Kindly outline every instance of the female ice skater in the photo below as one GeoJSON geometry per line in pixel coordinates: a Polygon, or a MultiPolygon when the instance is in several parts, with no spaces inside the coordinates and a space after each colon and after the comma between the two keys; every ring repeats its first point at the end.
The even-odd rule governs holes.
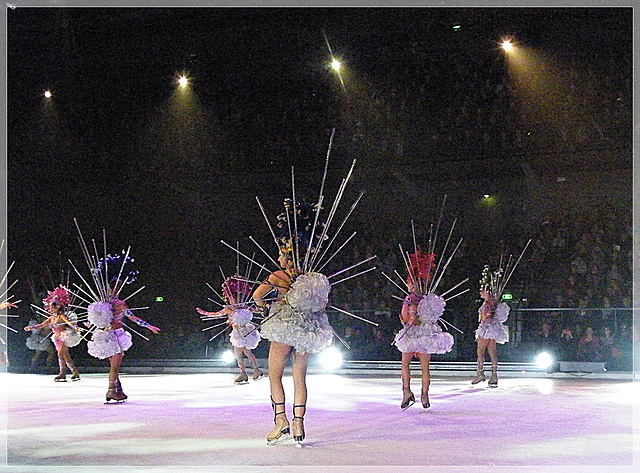
{"type": "Polygon", "coordinates": [[[48,296],[43,299],[44,306],[47,312],[51,315],[41,323],[24,327],[25,332],[40,329],[46,327],[50,327],[53,332],[52,339],[58,355],[59,373],[53,380],[57,382],[66,382],[67,367],[72,373],[71,380],[75,381],[80,379],[80,375],[69,353],[69,348],[73,347],[79,344],[82,339],[78,326],[68,316],[68,308],[71,301],[71,297],[66,287],[61,284],[52,291],[48,291],[48,296]]]}
{"type": "Polygon", "coordinates": [[[106,402],[114,401],[121,402],[128,398],[123,391],[119,377],[119,370],[125,353],[132,345],[131,334],[124,329],[126,319],[157,334],[161,330],[134,315],[125,301],[119,298],[120,292],[124,285],[133,282],[137,279],[138,271],[129,267],[124,271],[125,264],[131,264],[133,259],[124,254],[110,255],[100,260],[94,271],[94,279],[100,287],[99,292],[103,296],[88,306],[88,320],[91,325],[92,337],[88,344],[88,350],[89,354],[99,359],[109,359],[110,365],[108,390],[106,394],[106,402]]]}
{"type": "Polygon", "coordinates": [[[197,312],[204,316],[207,320],[219,318],[228,317],[227,323],[232,327],[230,339],[241,374],[233,381],[237,384],[244,384],[248,382],[248,378],[244,357],[248,358],[253,368],[252,379],[255,381],[263,377],[263,373],[260,369],[252,350],[256,348],[260,341],[260,334],[252,322],[253,316],[252,312],[248,305],[247,299],[251,297],[251,285],[237,276],[233,276],[226,279],[222,285],[222,294],[226,305],[222,310],[215,312],[204,311],[200,308],[196,308],[197,312]]]}
{"type": "Polygon", "coordinates": [[[470,383],[475,385],[486,380],[484,370],[485,352],[489,352],[492,373],[488,383],[488,387],[497,387],[498,381],[497,369],[498,365],[497,344],[503,344],[508,342],[509,338],[508,328],[504,325],[508,318],[510,308],[507,303],[501,300],[506,286],[528,246],[531,240],[529,240],[522,251],[519,258],[515,261],[510,257],[503,269],[503,257],[497,270],[493,271],[486,264],[482,272],[479,294],[484,301],[478,311],[479,326],[475,332],[477,344],[477,375],[470,383]]]}

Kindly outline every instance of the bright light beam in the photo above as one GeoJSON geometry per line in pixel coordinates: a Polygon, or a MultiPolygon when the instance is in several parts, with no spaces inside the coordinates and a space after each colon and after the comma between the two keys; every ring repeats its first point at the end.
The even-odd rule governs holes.
{"type": "Polygon", "coordinates": [[[346,88],[341,72],[340,74],[341,63],[335,58],[326,34],[323,30],[323,35],[325,39],[329,53],[331,57],[331,66],[336,72],[340,81],[342,89],[346,94],[346,88]]]}
{"type": "Polygon", "coordinates": [[[188,78],[185,76],[180,76],[179,80],[178,81],[180,86],[182,87],[186,87],[188,84],[188,78]]]}
{"type": "Polygon", "coordinates": [[[503,50],[507,52],[512,50],[513,49],[513,45],[511,42],[511,40],[504,40],[501,45],[503,49],[503,50]]]}

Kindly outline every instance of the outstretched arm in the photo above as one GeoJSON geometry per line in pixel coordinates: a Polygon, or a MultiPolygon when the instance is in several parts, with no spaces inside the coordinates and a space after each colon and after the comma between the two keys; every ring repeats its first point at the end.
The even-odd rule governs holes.
{"type": "Polygon", "coordinates": [[[159,328],[152,325],[140,318],[134,315],[133,315],[132,311],[128,309],[124,311],[124,315],[130,320],[142,327],[147,328],[155,334],[159,333],[161,331],[159,328]]]}
{"type": "Polygon", "coordinates": [[[41,323],[40,324],[32,325],[24,327],[25,332],[26,331],[31,331],[37,329],[39,329],[46,326],[52,325],[54,317],[49,317],[41,323]]]}
{"type": "Polygon", "coordinates": [[[206,316],[223,318],[224,317],[233,312],[230,308],[226,307],[216,312],[212,312],[206,311],[198,307],[197,306],[196,311],[200,314],[206,316]]]}

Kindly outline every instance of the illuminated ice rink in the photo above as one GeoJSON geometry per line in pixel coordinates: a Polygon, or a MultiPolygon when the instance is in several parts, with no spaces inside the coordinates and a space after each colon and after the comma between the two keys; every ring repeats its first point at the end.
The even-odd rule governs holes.
{"type": "MultiPolygon", "coordinates": [[[[122,375],[122,385],[130,400],[119,405],[103,405],[107,384],[106,374],[86,374],[79,382],[54,383],[51,376],[27,374],[0,374],[6,397],[7,463],[11,472],[181,471],[176,467],[185,467],[185,471],[368,471],[488,471],[486,467],[501,467],[500,471],[565,471],[634,472],[633,456],[639,451],[634,435],[634,412],[640,403],[638,385],[629,379],[575,377],[541,374],[537,376],[503,375],[497,389],[471,385],[469,374],[433,375],[430,395],[432,408],[425,412],[418,402],[404,412],[400,409],[401,389],[399,377],[392,374],[343,375],[311,374],[308,378],[309,396],[304,447],[300,448],[291,440],[279,446],[266,446],[265,437],[272,425],[268,378],[238,386],[233,384],[235,373],[122,375]]],[[[290,397],[293,381],[287,375],[284,384],[290,397]]],[[[419,394],[419,378],[413,377],[413,392],[419,394]]],[[[291,397],[286,408],[291,412],[291,397]]]]}

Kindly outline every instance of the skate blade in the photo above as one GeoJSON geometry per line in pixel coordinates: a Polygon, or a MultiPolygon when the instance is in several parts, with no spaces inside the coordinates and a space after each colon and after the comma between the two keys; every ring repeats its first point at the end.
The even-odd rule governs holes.
{"type": "Polygon", "coordinates": [[[415,401],[410,402],[407,406],[404,407],[401,407],[403,411],[405,411],[409,408],[414,404],[415,404],[415,401]]]}
{"type": "Polygon", "coordinates": [[[278,445],[283,443],[291,439],[292,438],[290,434],[282,434],[281,436],[275,439],[269,440],[267,440],[267,445],[270,446],[278,445]]]}
{"type": "Polygon", "coordinates": [[[240,385],[249,384],[249,381],[244,381],[240,382],[234,382],[235,385],[240,385]]]}

